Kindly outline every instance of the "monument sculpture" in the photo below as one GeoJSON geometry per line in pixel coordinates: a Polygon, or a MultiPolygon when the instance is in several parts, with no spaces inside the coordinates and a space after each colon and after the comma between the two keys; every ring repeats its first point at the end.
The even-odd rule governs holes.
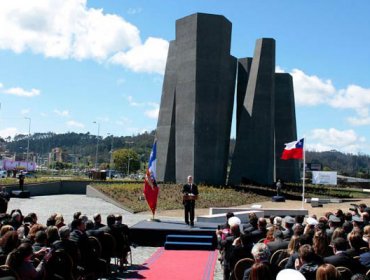
{"type": "Polygon", "coordinates": [[[237,137],[230,170],[228,184],[238,184],[245,181],[257,182],[261,184],[271,184],[274,180],[274,163],[275,159],[274,148],[274,122],[275,106],[274,102],[275,90],[274,86],[275,62],[275,40],[271,39],[260,39],[256,41],[256,46],[250,70],[248,82],[246,89],[238,87],[242,92],[237,95],[244,95],[243,106],[237,121],[238,125],[237,137]]]}
{"type": "Polygon", "coordinates": [[[231,24],[224,16],[197,13],[176,21],[176,39],[171,43],[167,62],[157,130],[158,148],[158,180],[181,182],[185,182],[188,175],[193,174],[194,182],[221,185],[225,183],[229,148],[229,143],[234,97],[236,66],[236,59],[230,55],[231,35],[231,24]]]}
{"type": "Polygon", "coordinates": [[[275,39],[265,38],[257,40],[254,56],[237,60],[230,53],[232,23],[222,16],[198,13],[176,20],[176,39],[170,42],[163,85],[160,109],[157,128],[157,181],[184,183],[189,174],[193,174],[194,182],[216,185],[225,185],[227,177],[227,167],[229,159],[229,147],[235,85],[237,80],[236,133],[236,141],[227,184],[233,185],[248,182],[270,185],[278,178],[287,181],[296,181],[300,178],[297,162],[282,162],[279,157],[285,143],[296,139],[296,127],[293,84],[291,75],[283,73],[275,73],[275,39]]]}
{"type": "Polygon", "coordinates": [[[291,75],[287,73],[276,73],[275,76],[275,147],[276,179],[282,179],[288,182],[300,182],[299,161],[293,160],[282,160],[281,155],[285,146],[284,144],[290,142],[295,139],[297,139],[295,108],[294,94],[293,83],[293,79],[291,75]]]}

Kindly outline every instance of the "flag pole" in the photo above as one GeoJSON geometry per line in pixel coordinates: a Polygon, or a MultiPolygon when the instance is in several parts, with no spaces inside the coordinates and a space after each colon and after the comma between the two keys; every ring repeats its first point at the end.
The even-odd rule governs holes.
{"type": "Polygon", "coordinates": [[[303,168],[302,185],[302,209],[304,209],[305,192],[305,145],[303,145],[303,168]]]}

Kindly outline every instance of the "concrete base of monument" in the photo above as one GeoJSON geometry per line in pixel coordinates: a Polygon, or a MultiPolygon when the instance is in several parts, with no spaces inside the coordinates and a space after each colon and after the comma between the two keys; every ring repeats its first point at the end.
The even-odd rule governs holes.
{"type": "Polygon", "coordinates": [[[275,195],[277,196],[273,196],[272,199],[273,202],[285,202],[285,197],[281,195],[275,195]]]}

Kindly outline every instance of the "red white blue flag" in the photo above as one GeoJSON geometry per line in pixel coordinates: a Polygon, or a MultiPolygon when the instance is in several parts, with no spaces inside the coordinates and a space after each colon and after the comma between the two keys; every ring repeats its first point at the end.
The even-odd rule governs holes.
{"type": "Polygon", "coordinates": [[[159,188],[156,182],[156,152],[157,142],[155,139],[153,146],[150,156],[149,162],[144,181],[144,195],[149,206],[154,216],[156,210],[158,193],[159,193],[159,188]]]}
{"type": "Polygon", "coordinates": [[[285,147],[281,157],[281,159],[285,160],[292,159],[303,159],[303,155],[304,155],[303,151],[304,145],[304,138],[302,138],[302,139],[288,143],[285,144],[285,147]]]}

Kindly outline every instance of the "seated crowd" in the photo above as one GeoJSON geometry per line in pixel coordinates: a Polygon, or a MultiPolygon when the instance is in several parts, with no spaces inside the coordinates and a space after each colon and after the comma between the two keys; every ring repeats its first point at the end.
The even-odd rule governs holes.
{"type": "Polygon", "coordinates": [[[346,213],[339,209],[335,213],[329,212],[318,219],[314,214],[306,219],[302,216],[293,217],[281,217],[259,218],[253,213],[249,215],[249,223],[241,224],[239,218],[234,217],[233,213],[227,213],[227,223],[220,225],[216,232],[220,251],[220,261],[222,266],[225,280],[233,279],[254,280],[282,279],[286,280],[290,279],[325,280],[370,279],[370,260],[369,244],[370,240],[370,207],[362,204],[346,213]]]}
{"type": "Polygon", "coordinates": [[[48,218],[46,225],[39,223],[37,216],[34,212],[24,216],[18,208],[9,214],[4,213],[0,214],[0,278],[4,270],[8,270],[15,274],[17,279],[95,279],[102,276],[108,276],[111,272],[110,260],[114,257],[122,270],[127,262],[127,256],[130,251],[129,231],[128,226],[122,223],[122,215],[107,215],[106,225],[102,223],[100,214],[95,214],[91,221],[86,215],[76,212],[71,223],[66,226],[62,214],[54,214],[48,218]]]}

